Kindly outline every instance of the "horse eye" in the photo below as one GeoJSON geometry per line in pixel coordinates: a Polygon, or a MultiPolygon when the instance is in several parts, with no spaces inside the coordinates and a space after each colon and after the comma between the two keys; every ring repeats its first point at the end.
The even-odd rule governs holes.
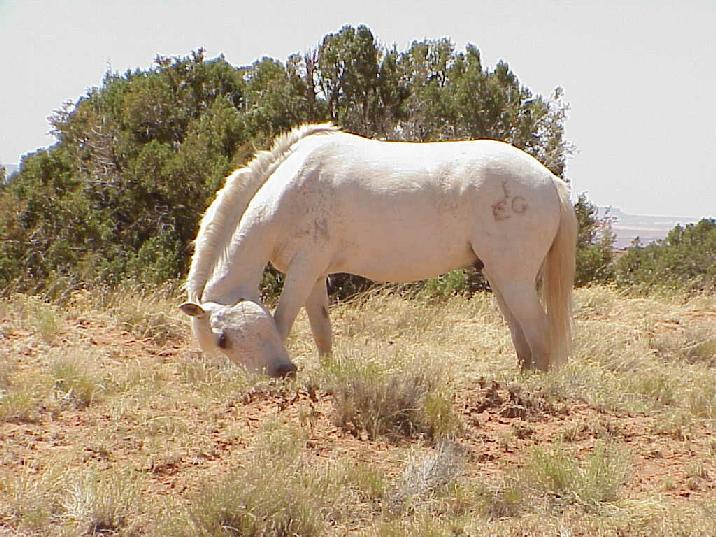
{"type": "Polygon", "coordinates": [[[228,346],[228,340],[226,336],[226,333],[222,331],[222,332],[219,337],[218,342],[218,346],[223,349],[226,349],[228,346]]]}

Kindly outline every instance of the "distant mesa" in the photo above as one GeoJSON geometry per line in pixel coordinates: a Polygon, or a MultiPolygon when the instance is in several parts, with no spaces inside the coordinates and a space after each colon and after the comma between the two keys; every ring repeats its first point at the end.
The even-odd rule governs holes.
{"type": "Polygon", "coordinates": [[[612,229],[616,236],[614,247],[619,250],[630,246],[637,236],[643,245],[665,238],[670,230],[677,225],[684,225],[699,222],[697,218],[686,217],[664,216],[634,215],[628,214],[617,208],[611,207],[598,207],[600,218],[608,217],[612,219],[612,229]]]}

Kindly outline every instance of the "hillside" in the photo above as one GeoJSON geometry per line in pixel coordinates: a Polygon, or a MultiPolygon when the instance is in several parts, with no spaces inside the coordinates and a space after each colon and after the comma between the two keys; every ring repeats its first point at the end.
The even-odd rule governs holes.
{"type": "Polygon", "coordinates": [[[669,231],[677,225],[683,225],[695,223],[700,219],[685,217],[663,216],[635,215],[626,213],[617,208],[606,207],[599,207],[599,218],[613,218],[612,229],[616,235],[615,247],[619,249],[626,248],[638,237],[642,244],[647,244],[666,237],[669,231]]]}
{"type": "Polygon", "coordinates": [[[76,293],[65,309],[19,295],[0,304],[0,535],[386,535],[536,535],[716,535],[716,300],[712,297],[661,300],[629,298],[604,287],[578,290],[576,355],[567,368],[547,374],[519,374],[508,332],[489,294],[443,300],[410,299],[379,292],[331,309],[338,346],[333,359],[318,363],[305,318],[300,318],[288,345],[302,370],[295,381],[273,381],[247,376],[239,368],[200,355],[188,338],[188,328],[176,308],[179,298],[128,291],[114,294],[76,293]]]}

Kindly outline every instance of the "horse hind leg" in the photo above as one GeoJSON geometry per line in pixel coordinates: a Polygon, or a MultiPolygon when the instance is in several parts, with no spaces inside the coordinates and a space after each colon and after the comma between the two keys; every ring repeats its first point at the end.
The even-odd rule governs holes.
{"type": "Polygon", "coordinates": [[[523,368],[549,370],[551,350],[549,324],[547,315],[540,302],[536,286],[536,279],[544,258],[550,246],[548,233],[538,233],[534,230],[514,228],[510,234],[505,233],[501,241],[497,242],[477,233],[473,245],[473,250],[484,263],[485,272],[510,327],[513,341],[523,368]]]}
{"type": "Polygon", "coordinates": [[[532,358],[531,349],[520,324],[506,303],[502,295],[488,277],[495,297],[502,313],[509,327],[513,344],[516,352],[521,369],[526,370],[534,368],[532,358]]]}
{"type": "Polygon", "coordinates": [[[531,352],[530,347],[520,324],[506,303],[497,285],[496,279],[492,277],[490,273],[484,269],[484,265],[480,259],[475,265],[478,270],[481,270],[488,281],[502,313],[509,327],[513,344],[514,345],[520,366],[524,370],[533,368],[531,352]]]}
{"type": "Polygon", "coordinates": [[[521,365],[523,369],[537,369],[545,371],[549,369],[550,355],[549,326],[547,316],[540,302],[534,279],[525,277],[516,279],[499,277],[486,273],[488,279],[502,311],[510,327],[513,342],[521,365]]]}
{"type": "Polygon", "coordinates": [[[505,304],[521,328],[530,350],[531,360],[530,364],[532,368],[545,371],[549,369],[550,357],[549,326],[547,316],[540,303],[534,281],[514,282],[498,285],[500,293],[505,304]]]}

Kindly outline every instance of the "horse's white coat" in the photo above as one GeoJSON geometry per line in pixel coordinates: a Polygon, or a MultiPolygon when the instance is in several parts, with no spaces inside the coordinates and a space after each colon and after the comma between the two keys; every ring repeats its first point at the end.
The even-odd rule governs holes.
{"type": "MultiPolygon", "coordinates": [[[[528,154],[506,144],[489,140],[424,144],[372,141],[324,126],[307,126],[280,139],[260,172],[249,173],[245,190],[254,191],[243,199],[243,213],[230,215],[226,195],[221,192],[203,220],[187,285],[190,300],[210,304],[212,323],[195,316],[194,331],[205,348],[217,339],[214,317],[227,319],[220,328],[232,342],[251,331],[235,308],[245,308],[246,299],[259,305],[258,285],[267,261],[286,274],[284,289],[274,316],[276,333],[284,342],[300,308],[305,304],[319,351],[330,352],[331,338],[325,287],[326,274],[345,271],[379,281],[402,282],[420,280],[481,261],[507,319],[522,366],[544,368],[565,359],[570,327],[569,304],[574,268],[574,243],[577,226],[564,183],[528,154]],[[535,281],[551,250],[554,262],[545,264],[551,283],[546,315],[535,292],[535,281]],[[209,238],[212,227],[223,230],[209,238]]],[[[224,351],[234,360],[270,373],[288,358],[274,347],[234,344],[234,352],[224,351]]],[[[273,326],[269,313],[260,304],[265,326],[273,326]]],[[[260,339],[273,340],[263,329],[260,339]]]]}

